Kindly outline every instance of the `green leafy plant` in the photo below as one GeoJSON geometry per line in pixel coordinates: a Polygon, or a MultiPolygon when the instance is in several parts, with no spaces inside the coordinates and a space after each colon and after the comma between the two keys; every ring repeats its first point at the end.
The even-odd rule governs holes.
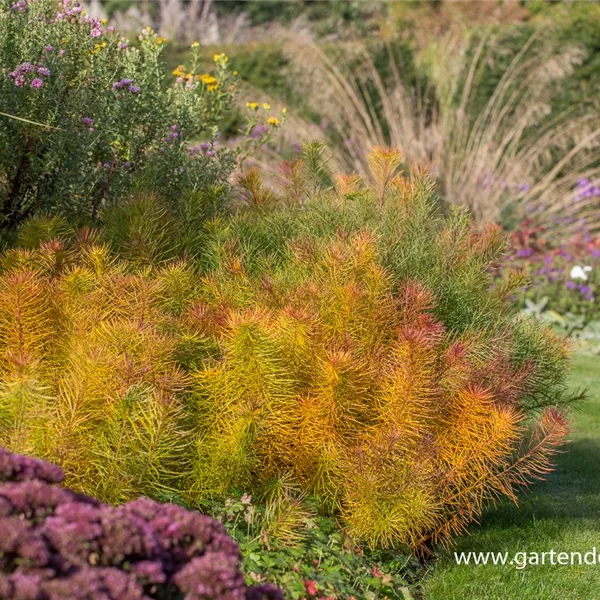
{"type": "MultiPolygon", "coordinates": [[[[224,184],[235,165],[235,154],[264,139],[253,140],[246,136],[234,152],[219,144],[217,124],[232,105],[236,83],[225,54],[215,54],[210,73],[201,72],[198,46],[192,48],[189,64],[172,75],[167,72],[161,57],[165,40],[146,27],[133,44],[118,36],[113,27],[86,15],[81,4],[67,0],[57,4],[48,0],[1,1],[0,8],[0,183],[0,230],[5,238],[30,216],[42,213],[65,214],[72,223],[97,218],[100,212],[121,202],[135,187],[159,193],[172,207],[184,194],[204,192],[224,184]]],[[[253,116],[248,127],[256,123],[253,116]]]]}
{"type": "Polygon", "coordinates": [[[243,558],[242,566],[248,582],[258,583],[267,580],[275,582],[286,591],[287,597],[295,600],[312,598],[329,599],[343,599],[410,598],[407,578],[415,578],[421,567],[414,557],[393,551],[372,552],[355,544],[338,526],[334,520],[320,512],[314,500],[295,500],[289,497],[263,498],[256,501],[248,494],[238,495],[220,503],[215,502],[202,504],[202,509],[221,521],[231,536],[238,541],[243,558]]]}

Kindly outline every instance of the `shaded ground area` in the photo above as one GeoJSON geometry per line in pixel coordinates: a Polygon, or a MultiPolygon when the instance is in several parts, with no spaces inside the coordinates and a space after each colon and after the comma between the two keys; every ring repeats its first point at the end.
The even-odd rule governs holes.
{"type": "Polygon", "coordinates": [[[600,556],[600,357],[578,356],[574,361],[572,378],[573,386],[583,386],[589,389],[589,399],[574,416],[574,426],[568,451],[558,457],[556,471],[544,482],[533,487],[533,493],[524,494],[519,508],[506,503],[483,517],[481,526],[472,526],[470,537],[459,538],[457,547],[440,558],[431,574],[424,582],[424,597],[428,600],[600,600],[600,562],[595,565],[548,565],[528,566],[519,571],[513,566],[497,566],[493,565],[469,566],[456,564],[453,552],[508,552],[511,556],[518,552],[579,552],[583,554],[595,548],[600,556]]]}

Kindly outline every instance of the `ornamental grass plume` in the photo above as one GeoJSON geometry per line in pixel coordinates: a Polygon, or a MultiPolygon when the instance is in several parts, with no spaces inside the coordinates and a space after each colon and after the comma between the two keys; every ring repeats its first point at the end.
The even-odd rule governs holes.
{"type": "Polygon", "coordinates": [[[418,80],[412,84],[392,42],[384,42],[376,59],[375,50],[356,40],[333,48],[320,45],[298,33],[281,33],[283,48],[295,77],[305,112],[330,125],[321,130],[297,116],[290,117],[285,135],[294,140],[317,134],[329,145],[337,171],[367,174],[366,149],[378,146],[395,146],[402,149],[407,166],[429,164],[446,203],[468,207],[476,221],[502,222],[510,228],[527,217],[539,224],[553,223],[553,230],[573,234],[585,218],[591,231],[600,229],[596,199],[578,195],[577,180],[599,178],[600,128],[595,112],[555,109],[552,105],[553,92],[583,59],[583,50],[574,45],[557,51],[544,44],[542,32],[535,32],[520,44],[507,61],[507,50],[493,29],[485,29],[475,36],[450,32],[431,41],[416,54],[418,80]]]}
{"type": "Polygon", "coordinates": [[[281,592],[272,585],[246,586],[239,567],[240,555],[237,543],[228,537],[222,524],[207,516],[192,512],[172,504],[163,505],[141,498],[118,507],[105,505],[94,499],[54,485],[61,482],[65,476],[60,468],[40,460],[14,454],[0,447],[0,595],[5,600],[132,600],[284,600],[281,592]]]}

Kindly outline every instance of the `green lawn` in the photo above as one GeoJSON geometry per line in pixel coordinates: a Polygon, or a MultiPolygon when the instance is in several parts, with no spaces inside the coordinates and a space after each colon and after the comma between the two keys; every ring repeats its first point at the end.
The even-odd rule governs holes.
{"type": "Polygon", "coordinates": [[[517,552],[547,552],[551,550],[584,553],[596,547],[600,555],[600,357],[578,356],[574,359],[573,385],[588,387],[589,399],[574,416],[574,425],[568,451],[558,457],[556,471],[549,476],[548,480],[533,487],[531,492],[524,494],[519,507],[507,504],[485,515],[480,526],[471,527],[471,535],[458,539],[457,547],[439,558],[429,577],[424,580],[424,600],[600,600],[600,565],[553,566],[549,565],[529,566],[520,571],[513,566],[468,566],[455,564],[453,552],[508,552],[512,555],[517,552]]]}

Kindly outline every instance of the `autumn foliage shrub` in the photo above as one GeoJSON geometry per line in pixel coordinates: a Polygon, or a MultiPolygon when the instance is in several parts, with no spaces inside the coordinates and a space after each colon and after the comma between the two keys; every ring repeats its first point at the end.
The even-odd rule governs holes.
{"type": "Polygon", "coordinates": [[[284,597],[275,587],[267,584],[248,588],[239,567],[239,548],[218,521],[172,504],[161,505],[143,498],[115,507],[103,504],[94,499],[54,485],[63,481],[64,475],[59,467],[39,460],[13,454],[0,447],[0,597],[7,600],[149,600],[153,598],[164,600],[280,600],[284,597]]]}
{"type": "Polygon", "coordinates": [[[544,475],[566,434],[565,345],[538,324],[515,317],[509,299],[522,280],[510,274],[498,284],[488,269],[503,251],[503,236],[496,227],[474,229],[463,210],[440,215],[428,173],[399,174],[400,154],[394,150],[376,150],[370,156],[370,179],[339,178],[333,187],[318,145],[306,149],[304,159],[282,166],[280,187],[268,189],[255,171],[241,178],[238,214],[214,224],[200,262],[168,262],[161,265],[114,256],[92,231],[42,243],[38,248],[6,251],[0,259],[0,442],[12,450],[42,456],[63,466],[69,486],[112,502],[177,493],[189,501],[220,497],[241,489],[262,497],[284,488],[288,494],[309,494],[341,521],[352,536],[375,547],[403,544],[416,550],[464,531],[488,502],[507,496],[515,500],[518,487],[544,475]]]}

